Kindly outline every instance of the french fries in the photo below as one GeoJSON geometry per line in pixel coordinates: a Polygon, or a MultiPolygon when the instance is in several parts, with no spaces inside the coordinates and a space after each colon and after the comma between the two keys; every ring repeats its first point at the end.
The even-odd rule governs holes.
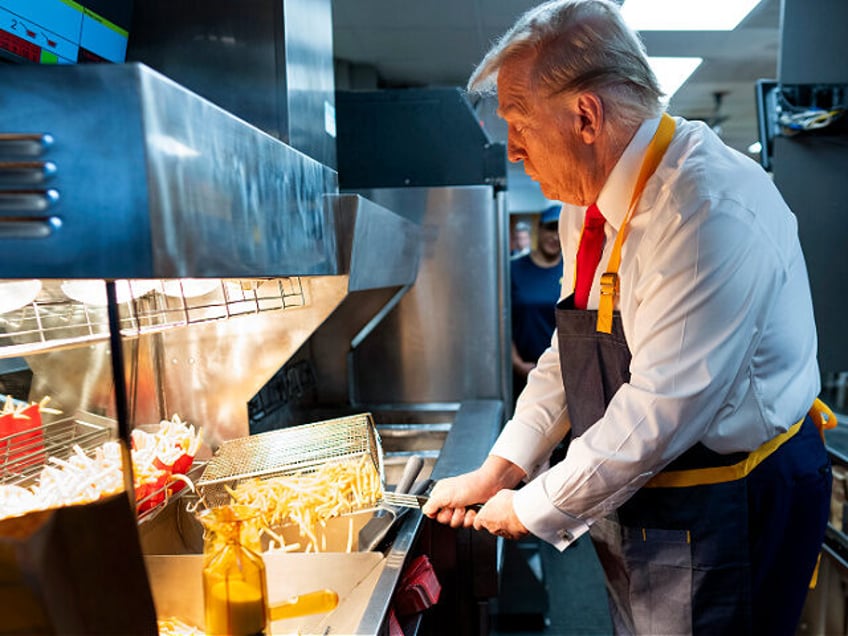
{"type": "MultiPolygon", "coordinates": [[[[280,534],[273,529],[289,523],[296,525],[308,542],[302,549],[306,552],[321,552],[324,548],[323,541],[319,539],[317,529],[331,518],[373,506],[382,497],[382,485],[380,477],[368,455],[358,459],[330,462],[323,465],[315,471],[262,479],[255,478],[241,482],[234,488],[227,488],[233,503],[251,506],[259,511],[256,523],[260,524],[259,531],[269,538],[276,548],[285,551],[299,550],[301,546],[287,545],[280,534]]],[[[349,537],[348,546],[353,543],[349,537]]]]}
{"type": "MultiPolygon", "coordinates": [[[[17,403],[12,396],[6,394],[2,409],[0,409],[0,416],[11,414],[15,418],[23,417],[28,417],[23,412],[32,405],[20,402],[17,403]]],[[[40,413],[62,414],[60,410],[46,407],[50,400],[50,396],[44,396],[38,403],[40,413]]]]}

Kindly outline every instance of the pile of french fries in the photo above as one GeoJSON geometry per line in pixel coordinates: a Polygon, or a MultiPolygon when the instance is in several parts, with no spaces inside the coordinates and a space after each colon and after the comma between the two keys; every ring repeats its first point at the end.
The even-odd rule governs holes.
{"type": "Polygon", "coordinates": [[[234,488],[226,487],[233,503],[250,506],[259,511],[255,522],[260,533],[269,537],[271,550],[315,552],[322,551],[322,543],[317,535],[317,526],[334,517],[374,506],[382,497],[382,482],[376,468],[368,455],[360,458],[331,462],[322,465],[318,470],[264,479],[255,478],[241,482],[234,488]],[[288,524],[295,524],[307,541],[306,545],[288,544],[275,529],[288,524]]]}

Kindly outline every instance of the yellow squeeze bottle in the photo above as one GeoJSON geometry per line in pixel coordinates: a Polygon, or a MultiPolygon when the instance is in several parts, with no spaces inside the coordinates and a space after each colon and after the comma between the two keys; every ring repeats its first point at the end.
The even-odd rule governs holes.
{"type": "Polygon", "coordinates": [[[265,600],[260,590],[253,586],[241,580],[231,580],[219,581],[211,586],[206,607],[206,632],[213,634],[228,634],[237,635],[262,634],[266,627],[266,613],[265,600]]]}
{"type": "Polygon", "coordinates": [[[233,636],[251,636],[267,633],[268,615],[265,567],[259,552],[258,537],[249,537],[242,523],[256,512],[241,506],[224,506],[206,511],[199,517],[205,528],[203,582],[205,614],[205,630],[207,634],[233,636]]]}

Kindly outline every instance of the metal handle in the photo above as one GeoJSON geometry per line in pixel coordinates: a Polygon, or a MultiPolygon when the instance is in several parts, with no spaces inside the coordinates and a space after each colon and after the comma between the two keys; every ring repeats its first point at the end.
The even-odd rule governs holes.
{"type": "Polygon", "coordinates": [[[411,455],[407,460],[404,470],[395,488],[395,493],[404,493],[408,492],[410,488],[420,473],[423,467],[423,459],[417,455],[411,455]]]}
{"type": "Polygon", "coordinates": [[[54,139],[52,135],[45,133],[0,133],[0,156],[31,157],[36,157],[41,156],[54,144],[54,139]]]}
{"type": "Polygon", "coordinates": [[[61,227],[61,221],[58,217],[48,214],[48,210],[57,204],[59,197],[59,192],[53,189],[46,190],[0,190],[0,239],[7,240],[19,238],[45,238],[61,227]]]}
{"type": "MultiPolygon", "coordinates": [[[[416,495],[392,492],[385,493],[381,504],[416,509],[422,508],[429,498],[429,495],[416,495]]],[[[465,506],[465,509],[479,511],[485,505],[482,503],[476,503],[465,506]]]]}
{"type": "Polygon", "coordinates": [[[53,189],[46,190],[18,190],[0,191],[0,214],[14,212],[23,214],[42,213],[57,204],[59,200],[59,194],[57,190],[53,189]]]}
{"type": "Polygon", "coordinates": [[[428,493],[435,483],[432,479],[429,478],[417,483],[409,490],[410,494],[417,495],[423,495],[426,493],[428,493]]]}
{"type": "Polygon", "coordinates": [[[26,219],[8,219],[0,217],[0,240],[29,239],[37,239],[46,238],[52,235],[54,231],[59,225],[54,218],[26,219]]]}
{"type": "Polygon", "coordinates": [[[0,185],[30,186],[43,184],[51,179],[56,175],[57,169],[56,164],[51,161],[0,161],[0,185]]]}
{"type": "Polygon", "coordinates": [[[272,621],[296,617],[311,614],[329,612],[337,607],[339,600],[338,594],[334,590],[325,589],[298,595],[278,604],[271,605],[269,612],[272,621]]]}

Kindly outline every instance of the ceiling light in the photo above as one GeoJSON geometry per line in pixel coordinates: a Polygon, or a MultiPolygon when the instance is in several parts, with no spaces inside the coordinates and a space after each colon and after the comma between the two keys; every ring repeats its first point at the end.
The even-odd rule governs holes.
{"type": "Polygon", "coordinates": [[[761,141],[756,141],[751,144],[747,147],[747,152],[755,155],[760,153],[762,149],[761,141]]]}
{"type": "Polygon", "coordinates": [[[702,58],[696,57],[649,57],[648,61],[658,80],[660,87],[665,94],[665,101],[669,100],[674,94],[686,81],[702,62],[702,58]]]}
{"type": "Polygon", "coordinates": [[[761,0],[714,0],[707,2],[700,0],[625,0],[621,10],[627,24],[638,31],[728,31],[733,30],[761,0]]]}

